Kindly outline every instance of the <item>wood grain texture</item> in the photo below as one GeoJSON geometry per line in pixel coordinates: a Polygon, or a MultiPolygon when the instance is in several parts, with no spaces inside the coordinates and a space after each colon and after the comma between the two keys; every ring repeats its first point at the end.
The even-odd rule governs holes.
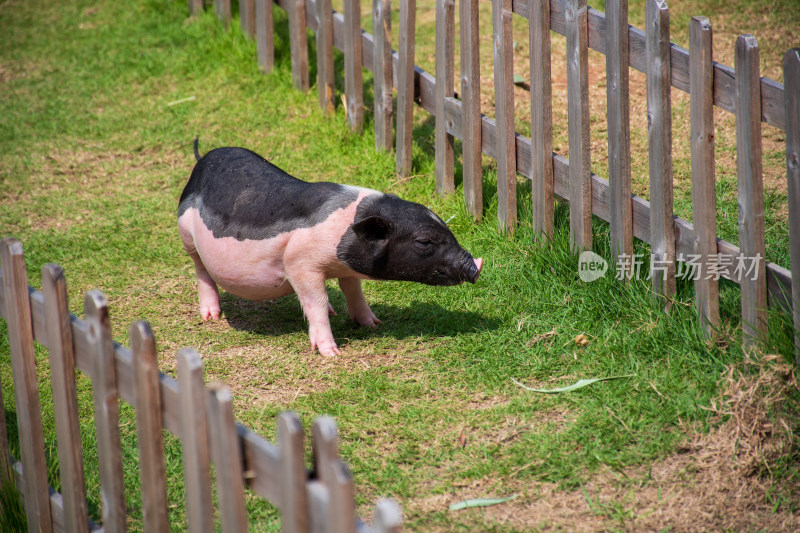
{"type": "Polygon", "coordinates": [[[34,338],[26,270],[22,244],[17,239],[7,238],[0,243],[0,263],[3,267],[0,285],[6,297],[5,304],[8,310],[5,314],[8,328],[8,337],[17,414],[19,441],[22,462],[25,466],[25,489],[23,493],[23,501],[28,521],[28,530],[48,532],[52,530],[47,472],[34,349],[34,338]]]}
{"type": "Polygon", "coordinates": [[[181,423],[180,436],[181,440],[185,482],[188,530],[193,533],[209,533],[214,531],[210,469],[210,453],[206,405],[206,391],[204,385],[202,360],[194,349],[184,348],[177,351],[177,366],[179,389],[179,406],[181,423]]]}
{"type": "Polygon", "coordinates": [[[790,236],[790,256],[792,271],[791,295],[794,303],[793,312],[793,318],[795,337],[795,363],[800,367],[800,208],[800,48],[793,48],[785,53],[783,63],[785,88],[787,178],[790,236]]]}
{"type": "Polygon", "coordinates": [[[298,416],[294,413],[285,412],[278,415],[278,448],[280,452],[280,473],[282,481],[282,489],[279,506],[281,511],[282,521],[282,531],[289,533],[300,533],[308,530],[309,520],[307,511],[308,505],[308,496],[306,486],[308,472],[305,463],[304,438],[303,429],[298,416]]]}
{"type": "Polygon", "coordinates": [[[271,72],[274,67],[274,37],[273,4],[272,0],[255,0],[255,25],[258,63],[259,67],[267,74],[271,72]]]}
{"type": "Polygon", "coordinates": [[[480,86],[479,15],[477,0],[462,0],[459,4],[461,78],[462,124],[462,143],[463,189],[467,210],[477,221],[483,217],[483,189],[481,157],[481,121],[480,86]]]}
{"type": "Polygon", "coordinates": [[[435,73],[436,77],[435,94],[435,127],[434,136],[435,158],[435,188],[438,194],[449,194],[455,190],[454,177],[454,138],[448,131],[445,104],[446,99],[454,96],[454,82],[455,14],[454,0],[436,0],[435,9],[435,73]]]}
{"type": "Polygon", "coordinates": [[[306,28],[307,20],[306,5],[304,0],[290,0],[288,13],[289,19],[289,33],[292,77],[295,87],[306,92],[309,88],[308,48],[306,36],[306,28]]]}
{"type": "Polygon", "coordinates": [[[669,12],[665,0],[648,0],[646,4],[646,26],[647,32],[646,51],[648,59],[646,83],[648,123],[648,161],[649,165],[651,249],[652,257],[651,268],[655,267],[651,280],[654,298],[663,298],[664,310],[670,310],[676,290],[675,269],[675,235],[673,221],[672,119],[670,85],[671,73],[669,12]]]}
{"type": "Polygon", "coordinates": [[[345,91],[347,119],[351,131],[360,133],[363,128],[364,116],[363,103],[362,64],[362,52],[360,0],[344,0],[344,16],[345,22],[344,33],[345,91]]]}
{"type": "Polygon", "coordinates": [[[565,9],[567,70],[568,116],[568,137],[570,161],[569,168],[570,239],[573,252],[578,253],[592,248],[592,235],[591,228],[592,206],[590,144],[590,120],[588,94],[588,75],[587,8],[586,0],[567,0],[565,9]]]}
{"type": "Polygon", "coordinates": [[[753,274],[741,280],[741,307],[742,311],[743,347],[746,352],[755,348],[758,340],[766,342],[767,338],[767,293],[763,190],[760,79],[759,47],[754,36],[743,35],[737,38],[735,45],[735,62],[737,93],[736,129],[738,198],[739,212],[739,239],[741,252],[745,258],[760,258],[753,274]]]}
{"type": "Polygon", "coordinates": [[[64,505],[64,524],[67,531],[88,531],[88,511],[82,455],[80,427],[78,412],[77,392],[73,346],[65,276],[62,268],[52,263],[42,267],[42,291],[44,302],[54,407],[58,450],[60,479],[64,505]]]}
{"type": "Polygon", "coordinates": [[[552,148],[553,150],[551,58],[550,19],[550,0],[530,0],[529,37],[529,49],[537,53],[530,53],[530,99],[531,121],[531,169],[533,225],[534,234],[552,240],[554,228],[554,205],[552,148]]]}
{"type": "Polygon", "coordinates": [[[412,167],[412,148],[413,110],[415,91],[415,42],[416,0],[400,1],[399,12],[399,34],[397,78],[394,82],[398,89],[397,104],[396,141],[396,171],[399,176],[406,177],[410,175],[412,167]]]}
{"type": "MultiPolygon", "coordinates": [[[[126,530],[126,507],[124,489],[119,427],[119,411],[118,380],[115,362],[115,350],[106,298],[101,292],[94,290],[86,294],[84,305],[88,332],[85,338],[90,348],[88,371],[92,379],[97,446],[100,466],[100,479],[103,505],[102,514],[104,527],[109,531],[121,532],[126,530]]],[[[128,374],[127,385],[131,389],[132,375],[128,374]]],[[[77,338],[73,330],[73,339],[77,338]]],[[[131,396],[131,404],[135,401],[131,396]]]]}
{"type": "Polygon", "coordinates": [[[501,229],[509,236],[513,235],[517,220],[515,131],[514,123],[513,62],[513,37],[511,0],[494,0],[492,13],[493,25],[494,82],[495,96],[496,143],[498,218],[501,229]]]}
{"type": "Polygon", "coordinates": [[[712,31],[710,23],[706,17],[692,17],[689,28],[690,55],[690,111],[692,187],[692,204],[695,239],[694,255],[698,256],[699,265],[697,278],[695,282],[695,304],[704,332],[709,336],[719,324],[719,293],[718,282],[710,270],[710,265],[717,263],[714,141],[713,92],[714,83],[712,67],[712,31]]]}
{"type": "Polygon", "coordinates": [[[373,0],[373,34],[374,52],[373,56],[375,145],[377,151],[391,151],[393,146],[393,97],[392,93],[393,81],[391,34],[391,0],[373,0]]]}

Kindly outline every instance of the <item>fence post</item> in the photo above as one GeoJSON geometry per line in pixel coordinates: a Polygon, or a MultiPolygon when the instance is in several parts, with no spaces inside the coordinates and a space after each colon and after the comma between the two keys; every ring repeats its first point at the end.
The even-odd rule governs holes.
{"type": "Polygon", "coordinates": [[[214,0],[215,13],[220,21],[223,22],[226,29],[230,26],[231,16],[231,0],[214,0]]]}
{"type": "Polygon", "coordinates": [[[280,504],[282,523],[282,531],[289,533],[299,533],[307,531],[309,527],[308,506],[308,497],[306,485],[308,474],[304,457],[304,438],[302,425],[297,415],[291,412],[281,412],[278,417],[278,426],[277,437],[281,463],[281,470],[285,483],[280,504]]]}
{"type": "Polygon", "coordinates": [[[675,270],[675,242],[673,216],[672,137],[671,96],[671,68],[669,14],[666,0],[646,0],[646,43],[647,65],[646,79],[648,126],[648,146],[650,195],[651,261],[653,298],[664,297],[664,310],[669,311],[676,291],[675,270]]]}
{"type": "Polygon", "coordinates": [[[737,37],[735,48],[735,71],[737,90],[736,114],[739,223],[740,260],[745,261],[755,257],[757,267],[752,277],[742,276],[740,282],[741,292],[743,348],[746,352],[755,346],[756,340],[767,341],[767,297],[763,199],[761,116],[760,69],[759,49],[755,37],[747,34],[737,37]]]}
{"type": "Polygon", "coordinates": [[[204,387],[202,359],[194,349],[183,348],[177,352],[177,358],[181,423],[181,441],[183,449],[184,475],[185,480],[188,530],[194,533],[214,531],[212,510],[209,442],[206,403],[206,391],[204,387]]]}
{"type": "Polygon", "coordinates": [[[239,4],[240,26],[243,33],[251,38],[255,38],[255,0],[239,0],[239,4]]]}
{"type": "Polygon", "coordinates": [[[42,283],[53,395],[61,487],[64,503],[64,525],[66,531],[87,531],[89,527],[88,522],[88,510],[82,456],[80,426],[79,421],[71,320],[68,305],[66,283],[63,269],[59,265],[47,264],[42,269],[42,283]]]}
{"type": "Polygon", "coordinates": [[[255,25],[258,61],[260,68],[267,74],[271,72],[274,66],[274,41],[273,0],[256,0],[255,7],[255,25]]]}
{"type": "Polygon", "coordinates": [[[347,120],[352,132],[361,132],[364,118],[363,105],[362,65],[361,19],[360,0],[344,0],[344,48],[345,74],[345,91],[347,120]]]}
{"type": "Polygon", "coordinates": [[[190,16],[196,16],[201,13],[204,9],[203,0],[188,0],[188,5],[190,16]]]}
{"type": "Polygon", "coordinates": [[[552,94],[551,71],[550,8],[550,0],[529,0],[529,40],[531,133],[531,165],[533,228],[535,236],[552,238],[554,229],[554,178],[552,144],[552,94]]]}
{"type": "Polygon", "coordinates": [[[376,503],[373,522],[375,530],[379,533],[400,533],[402,522],[402,512],[399,506],[395,501],[388,499],[382,499],[376,503]]]}
{"type": "Polygon", "coordinates": [[[789,241],[791,246],[790,257],[792,273],[792,294],[795,353],[795,363],[800,367],[800,48],[793,48],[786,52],[783,60],[784,78],[784,92],[786,115],[786,149],[788,200],[790,237],[789,241]]]}
{"type": "Polygon", "coordinates": [[[22,244],[17,239],[7,238],[2,241],[0,248],[0,262],[2,266],[2,288],[5,304],[5,317],[7,322],[17,414],[18,428],[24,479],[24,503],[28,524],[28,530],[32,532],[48,532],[52,530],[49,491],[37,380],[29,290],[22,244]]]}
{"type": "Polygon", "coordinates": [[[355,511],[353,485],[352,477],[346,465],[338,457],[338,436],[335,422],[331,417],[323,416],[315,420],[312,427],[312,445],[316,477],[323,482],[328,489],[330,494],[329,513],[329,530],[336,533],[348,533],[355,530],[355,511]]]}
{"type": "Polygon", "coordinates": [[[467,210],[477,220],[481,220],[483,209],[482,172],[481,158],[482,154],[480,91],[481,80],[480,72],[479,33],[479,12],[476,0],[461,0],[459,17],[460,23],[461,96],[462,102],[462,142],[463,188],[467,210]]]}
{"type": "Polygon", "coordinates": [[[129,333],[131,343],[134,399],[138,443],[139,449],[144,529],[148,531],[165,531],[169,529],[169,517],[167,509],[166,474],[162,428],[162,407],[155,342],[151,328],[147,322],[140,321],[131,325],[129,333]]]}
{"type": "Polygon", "coordinates": [[[392,74],[391,17],[391,0],[373,0],[373,30],[374,48],[373,57],[375,142],[376,150],[391,151],[393,144],[393,112],[392,89],[393,83],[392,74]]]}
{"type": "Polygon", "coordinates": [[[446,99],[454,96],[454,55],[455,11],[454,0],[436,0],[435,11],[435,158],[435,187],[438,194],[448,194],[454,192],[454,137],[448,133],[445,106],[446,99]]]}
{"type": "Polygon", "coordinates": [[[514,120],[513,67],[512,0],[493,0],[493,37],[495,105],[497,156],[497,178],[498,218],[502,228],[508,235],[513,235],[517,218],[516,193],[516,153],[514,120]]]}
{"type": "Polygon", "coordinates": [[[309,78],[308,55],[306,32],[306,7],[305,0],[288,0],[287,4],[289,19],[290,48],[292,71],[292,78],[295,85],[299,90],[306,91],[309,89],[309,78]]]}
{"type": "Polygon", "coordinates": [[[401,0],[399,8],[399,54],[397,82],[398,91],[397,102],[398,114],[397,118],[396,147],[396,173],[403,177],[410,175],[412,164],[412,140],[414,96],[415,27],[416,0],[401,0]]]}
{"type": "Polygon", "coordinates": [[[233,533],[247,530],[247,517],[244,502],[244,485],[242,459],[238,433],[233,412],[233,398],[229,387],[223,383],[215,382],[208,386],[209,390],[207,407],[209,416],[209,432],[212,456],[214,460],[222,531],[233,533]]]}
{"type": "Polygon", "coordinates": [[[695,303],[705,335],[710,335],[719,322],[719,302],[718,281],[710,270],[710,263],[717,263],[715,177],[713,98],[712,30],[710,23],[706,17],[696,16],[691,19],[689,30],[690,56],[689,60],[690,88],[692,194],[693,221],[695,233],[695,258],[699,259],[698,272],[695,282],[695,303]]]}
{"type": "Polygon", "coordinates": [[[317,78],[319,105],[325,115],[333,115],[335,107],[334,95],[335,91],[335,78],[333,58],[333,16],[331,0],[316,0],[317,31],[316,35],[317,57],[317,78]]]}
{"type": "Polygon", "coordinates": [[[115,363],[115,351],[106,299],[100,291],[93,290],[86,293],[84,306],[88,331],[87,339],[92,349],[92,384],[94,400],[94,409],[100,472],[101,489],[103,496],[103,508],[102,515],[104,527],[107,531],[121,532],[126,530],[126,511],[119,426],[119,410],[115,363]]]}
{"type": "Polygon", "coordinates": [[[628,4],[627,0],[607,0],[606,5],[606,43],[608,150],[611,250],[612,256],[623,277],[633,276],[633,243],[630,153],[629,94],[628,4]]]}
{"type": "Polygon", "coordinates": [[[592,248],[592,200],[590,142],[590,121],[588,93],[588,16],[586,0],[567,0],[565,8],[568,105],[569,181],[570,237],[572,251],[578,253],[592,248]]]}

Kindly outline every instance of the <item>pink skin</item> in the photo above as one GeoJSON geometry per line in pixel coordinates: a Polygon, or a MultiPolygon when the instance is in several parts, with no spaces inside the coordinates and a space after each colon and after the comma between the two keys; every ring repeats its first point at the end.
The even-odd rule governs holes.
{"type": "MultiPolygon", "coordinates": [[[[198,294],[202,320],[219,319],[220,311],[218,286],[237,296],[254,300],[274,299],[295,292],[309,323],[309,333],[312,349],[318,349],[323,356],[340,355],[331,330],[329,316],[336,314],[329,302],[325,286],[325,279],[338,278],[339,286],[345,297],[350,318],[361,325],[374,329],[381,322],[371,310],[364,297],[360,282],[367,277],[350,269],[336,257],[336,247],[354,219],[356,208],[362,199],[376,191],[362,190],[357,199],[351,204],[334,212],[322,223],[310,228],[302,228],[281,234],[271,239],[239,241],[232,237],[215,238],[202,220],[197,209],[189,208],[178,220],[179,231],[186,251],[193,260],[198,281],[198,294]]],[[[479,272],[484,261],[479,258],[474,260],[479,272]]]]}

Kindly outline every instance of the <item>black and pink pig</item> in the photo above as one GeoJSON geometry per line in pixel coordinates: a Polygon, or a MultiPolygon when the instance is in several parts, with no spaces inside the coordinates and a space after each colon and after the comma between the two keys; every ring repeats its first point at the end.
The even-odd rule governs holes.
{"type": "Polygon", "coordinates": [[[480,274],[483,260],[474,258],[462,248],[444,222],[428,208],[375,190],[326,182],[309,183],[293,177],[253,152],[242,148],[216,148],[201,158],[195,141],[195,155],[198,161],[181,196],[178,211],[178,226],[184,247],[193,260],[198,280],[200,312],[203,319],[218,319],[220,314],[218,286],[239,297],[255,300],[274,299],[295,292],[308,320],[311,345],[324,355],[340,354],[330,327],[329,314],[334,312],[328,301],[325,280],[336,278],[345,297],[350,317],[363,326],[375,328],[380,322],[365,300],[361,287],[361,279],[414,281],[432,285],[456,285],[466,281],[474,283],[480,274]]]}

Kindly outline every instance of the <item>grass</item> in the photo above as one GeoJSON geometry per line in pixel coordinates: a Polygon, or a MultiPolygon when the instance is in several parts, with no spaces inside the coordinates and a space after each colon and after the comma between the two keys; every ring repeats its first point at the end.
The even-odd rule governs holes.
{"type": "MultiPolygon", "coordinates": [[[[705,339],[697,326],[690,283],[681,282],[672,314],[666,315],[652,300],[646,279],[621,285],[609,276],[589,284],[579,281],[577,258],[569,253],[567,207],[558,205],[554,241],[539,246],[532,236],[529,187],[519,184],[520,224],[512,241],[497,232],[494,164],[485,160],[485,218],[477,225],[467,215],[460,193],[442,199],[433,191],[432,119],[419,111],[415,121],[414,178],[396,179],[393,154],[375,153],[369,112],[364,136],[350,135],[341,108],[330,120],[320,117],[314,88],[305,94],[292,89],[285,13],[276,8],[276,70],[265,77],[256,66],[254,44],[240,34],[236,19],[226,32],[210,13],[188,20],[185,2],[142,0],[126,3],[80,0],[56,4],[34,0],[0,5],[0,236],[16,235],[25,245],[30,285],[38,286],[42,264],[56,261],[66,269],[72,313],[81,316],[84,292],[97,287],[108,297],[115,340],[126,345],[128,324],[142,317],[149,321],[157,337],[161,370],[174,376],[176,349],[192,345],[203,354],[207,381],[222,379],[233,386],[237,418],[267,438],[274,438],[276,413],[297,410],[307,426],[316,415],[333,414],[339,426],[342,454],[354,472],[360,516],[369,516],[375,498],[388,495],[402,503],[408,529],[495,530],[559,527],[529,510],[543,502],[579,497],[588,529],[631,526],[638,513],[634,497],[603,499],[590,489],[609,473],[632,480],[634,496],[650,482],[643,470],[680,451],[691,433],[708,431],[720,423],[706,407],[720,394],[718,382],[730,366],[741,359],[738,287],[721,283],[722,326],[713,340],[705,339]],[[175,221],[177,200],[194,162],[190,141],[198,134],[202,153],[216,146],[237,145],[249,147],[300,178],[350,183],[387,191],[430,206],[449,223],[460,242],[486,265],[478,284],[445,289],[393,282],[364,284],[366,297],[383,323],[375,332],[351,326],[342,296],[332,283],[328,295],[340,313],[331,323],[343,356],[327,359],[310,351],[306,325],[295,297],[260,304],[222,294],[223,320],[204,324],[198,317],[193,269],[179,242],[175,221]],[[549,389],[585,378],[629,374],[634,377],[601,383],[561,396],[536,395],[514,385],[510,378],[549,389]],[[496,509],[447,512],[447,504],[464,498],[512,495],[522,496],[496,509]],[[194,101],[167,105],[190,95],[194,101]]],[[[142,528],[136,435],[132,407],[121,407],[126,486],[132,529],[142,528]]],[[[100,498],[89,379],[78,379],[91,516],[99,520],[100,498]]],[[[52,486],[59,487],[47,353],[39,345],[36,352],[52,486]]],[[[171,521],[176,529],[185,529],[179,440],[166,438],[171,521]]],[[[8,342],[4,324],[0,338],[0,375],[14,454],[19,457],[8,342]]],[[[789,246],[780,212],[786,193],[776,186],[767,201],[775,228],[768,233],[778,262],[789,246]]],[[[791,354],[791,331],[785,315],[771,312],[769,353],[791,354]]],[[[251,526],[254,530],[278,530],[277,511],[252,495],[247,499],[251,526]]],[[[432,72],[432,19],[420,6],[417,62],[432,72]]],[[[770,506],[792,514],[792,492],[776,481],[770,486],[770,506]]],[[[750,12],[698,1],[685,8],[719,9],[731,25],[744,24],[750,12]]],[[[720,230],[735,233],[735,198],[722,178],[719,192],[729,224],[720,230]]],[[[594,220],[595,251],[609,259],[608,225],[594,220]]],[[[772,469],[778,481],[797,471],[797,448],[772,469]]],[[[673,25],[688,18],[683,6],[674,6],[673,25]]],[[[769,35],[786,29],[767,16],[769,35]]],[[[371,78],[365,74],[366,101],[371,102],[371,78]]],[[[676,175],[686,172],[684,159],[676,159],[676,175]]],[[[337,76],[342,76],[343,57],[336,53],[337,76]]],[[[592,168],[603,174],[602,155],[592,168]]],[[[635,251],[648,254],[647,246],[637,242],[635,251]]],[[[761,59],[780,62],[771,51],[761,59]]],[[[689,108],[677,100],[675,113],[689,108]]]]}

